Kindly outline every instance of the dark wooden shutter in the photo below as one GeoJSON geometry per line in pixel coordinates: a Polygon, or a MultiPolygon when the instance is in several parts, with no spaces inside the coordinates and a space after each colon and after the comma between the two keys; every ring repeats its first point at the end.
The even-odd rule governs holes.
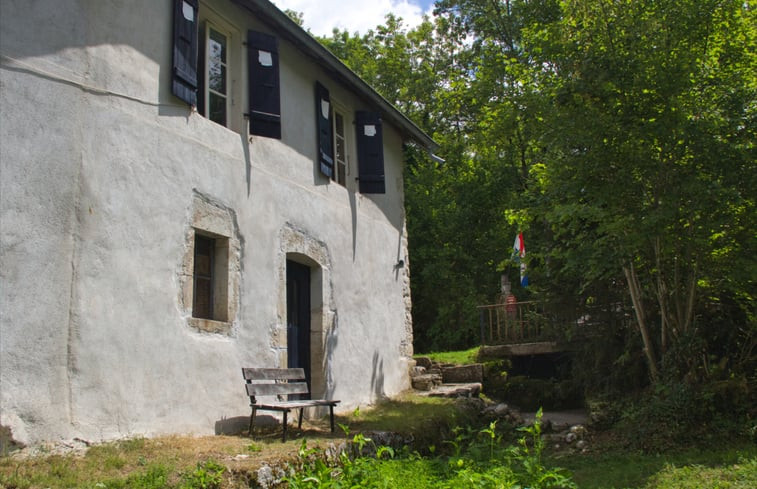
{"type": "Polygon", "coordinates": [[[333,137],[332,114],[329,91],[322,85],[316,81],[316,123],[318,134],[318,148],[320,172],[332,179],[334,173],[334,158],[333,137]]]}
{"type": "Polygon", "coordinates": [[[192,106],[197,106],[198,75],[197,71],[198,53],[198,0],[174,0],[173,60],[172,83],[172,93],[192,106]]]}
{"type": "Polygon", "coordinates": [[[281,139],[280,90],[278,48],[278,41],[276,37],[264,33],[253,31],[248,31],[248,70],[250,134],[281,139]]]}
{"type": "Polygon", "coordinates": [[[383,141],[382,122],[379,114],[374,112],[358,111],[356,115],[357,146],[359,173],[359,192],[364,193],[385,193],[385,181],[383,151],[383,141]]]}

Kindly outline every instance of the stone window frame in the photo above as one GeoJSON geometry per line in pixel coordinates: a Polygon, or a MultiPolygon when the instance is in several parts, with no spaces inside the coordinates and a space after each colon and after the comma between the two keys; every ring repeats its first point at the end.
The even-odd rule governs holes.
{"type": "Polygon", "coordinates": [[[241,271],[241,239],[239,235],[236,214],[231,208],[214,199],[195,191],[192,202],[190,221],[185,232],[185,248],[179,275],[180,285],[180,308],[188,326],[200,332],[230,336],[239,311],[241,271]],[[193,316],[195,237],[199,235],[215,239],[216,257],[214,296],[214,319],[197,318],[193,316]]]}

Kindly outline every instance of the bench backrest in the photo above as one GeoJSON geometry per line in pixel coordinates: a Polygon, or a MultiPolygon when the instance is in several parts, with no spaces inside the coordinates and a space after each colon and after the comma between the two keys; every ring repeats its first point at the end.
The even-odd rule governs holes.
{"type": "Polygon", "coordinates": [[[247,395],[255,402],[255,396],[264,396],[308,394],[309,390],[303,368],[243,368],[242,371],[246,384],[247,395]]]}

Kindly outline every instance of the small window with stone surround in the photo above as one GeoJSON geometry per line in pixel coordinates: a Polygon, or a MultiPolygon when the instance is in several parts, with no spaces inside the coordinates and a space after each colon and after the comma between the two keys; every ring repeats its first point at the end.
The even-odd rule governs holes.
{"type": "Polygon", "coordinates": [[[240,273],[240,241],[233,210],[206,196],[196,193],[193,199],[192,210],[192,220],[185,235],[186,245],[180,274],[181,290],[181,304],[190,326],[202,332],[224,334],[229,335],[238,309],[240,273]]]}

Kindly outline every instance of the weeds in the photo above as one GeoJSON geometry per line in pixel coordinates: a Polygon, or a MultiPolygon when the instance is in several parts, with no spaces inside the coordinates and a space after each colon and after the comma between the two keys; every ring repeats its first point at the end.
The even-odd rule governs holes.
{"type": "MultiPolygon", "coordinates": [[[[496,421],[479,431],[468,428],[457,428],[453,430],[455,438],[446,442],[450,450],[449,455],[425,458],[416,453],[404,453],[401,458],[396,458],[396,451],[390,447],[373,446],[374,450],[366,452],[365,447],[374,443],[359,433],[353,436],[351,444],[330,460],[322,450],[308,448],[305,441],[300,450],[300,461],[296,467],[290,466],[291,475],[287,480],[293,489],[358,487],[369,488],[411,488],[434,487],[445,489],[469,488],[484,489],[514,489],[524,487],[535,489],[573,489],[577,487],[568,476],[557,469],[545,467],[542,461],[541,416],[539,412],[535,424],[523,429],[523,435],[516,446],[506,446],[496,428],[496,421]],[[408,473],[408,465],[416,469],[408,473]]],[[[348,427],[342,427],[346,434],[351,433],[348,427]]]]}
{"type": "Polygon", "coordinates": [[[180,489],[220,489],[222,481],[222,476],[226,469],[225,467],[212,460],[209,460],[203,463],[198,463],[195,470],[184,475],[184,483],[180,489]]]}

